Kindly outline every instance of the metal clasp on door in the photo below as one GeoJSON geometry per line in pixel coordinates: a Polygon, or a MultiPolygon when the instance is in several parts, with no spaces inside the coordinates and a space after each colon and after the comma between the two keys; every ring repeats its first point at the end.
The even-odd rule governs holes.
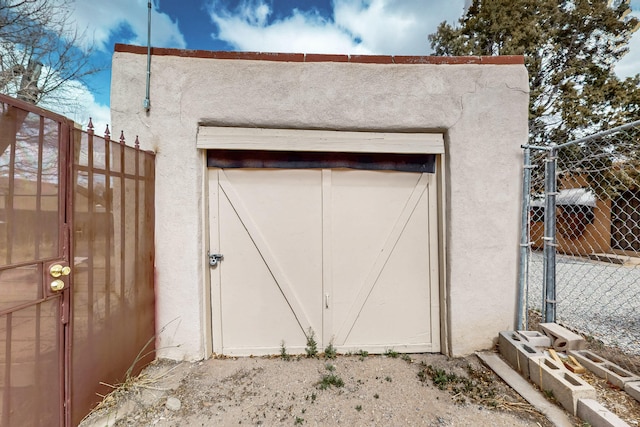
{"type": "Polygon", "coordinates": [[[208,253],[209,263],[210,267],[216,267],[219,261],[223,260],[223,258],[224,258],[222,254],[212,254],[208,253]]]}

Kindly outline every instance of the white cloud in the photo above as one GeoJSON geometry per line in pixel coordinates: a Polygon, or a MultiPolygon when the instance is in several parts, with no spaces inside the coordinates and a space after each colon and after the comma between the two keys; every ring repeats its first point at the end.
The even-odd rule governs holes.
{"type": "Polygon", "coordinates": [[[45,97],[39,104],[39,106],[67,117],[79,124],[86,130],[90,117],[97,135],[103,135],[106,125],[110,123],[110,107],[97,102],[94,96],[88,88],[83,84],[77,81],[70,81],[65,84],[58,93],[54,94],[50,97],[45,97]],[[64,102],[60,102],[60,96],[64,96],[64,102]]]}
{"type": "MultiPolygon", "coordinates": [[[[90,118],[94,127],[96,134],[103,135],[107,124],[111,125],[111,118],[110,107],[105,105],[99,104],[95,99],[91,93],[87,90],[78,92],[78,98],[83,100],[82,105],[73,112],[69,117],[81,125],[83,129],[86,129],[90,118]]],[[[116,138],[115,132],[111,129],[112,137],[116,138]]]]}
{"type": "Polygon", "coordinates": [[[379,0],[363,1],[335,0],[334,21],[342,28],[362,40],[364,45],[370,50],[377,53],[388,54],[423,55],[430,52],[430,46],[428,40],[428,34],[434,31],[438,24],[443,20],[454,21],[462,15],[464,5],[462,1],[452,1],[444,8],[440,5],[436,6],[436,2],[420,0],[379,0]]]}
{"type": "MultiPolygon", "coordinates": [[[[79,30],[87,29],[87,44],[93,41],[98,49],[105,51],[110,51],[111,47],[107,45],[111,35],[124,28],[128,29],[132,34],[129,40],[120,40],[120,42],[141,45],[147,45],[148,21],[148,0],[114,0],[106,1],[84,0],[75,0],[76,9],[73,15],[79,30]]],[[[152,7],[152,29],[151,42],[153,46],[186,48],[186,42],[178,26],[178,22],[171,19],[167,14],[159,12],[155,3],[152,7]]]]}
{"type": "Polygon", "coordinates": [[[276,21],[269,25],[242,14],[238,15],[213,15],[212,18],[219,28],[217,38],[224,40],[233,45],[236,49],[246,51],[289,52],[320,53],[345,53],[343,52],[366,54],[371,52],[356,42],[346,33],[317,15],[305,15],[295,10],[292,15],[283,20],[276,21]]]}
{"type": "Polygon", "coordinates": [[[316,12],[305,12],[294,9],[290,15],[269,21],[273,11],[268,3],[263,0],[242,2],[234,11],[226,9],[216,2],[210,3],[210,15],[219,30],[212,37],[228,42],[238,50],[281,52],[361,54],[425,55],[431,51],[427,37],[442,20],[455,21],[463,14],[465,0],[452,0],[446,3],[436,0],[334,0],[332,17],[325,17],[316,12]]]}

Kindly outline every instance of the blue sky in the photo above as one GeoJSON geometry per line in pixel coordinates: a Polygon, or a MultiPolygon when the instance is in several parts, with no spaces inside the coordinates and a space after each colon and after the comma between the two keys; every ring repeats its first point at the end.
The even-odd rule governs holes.
{"type": "MultiPolygon", "coordinates": [[[[431,51],[427,38],[442,21],[454,22],[463,14],[466,0],[210,0],[152,0],[152,46],[191,49],[315,53],[412,55],[428,55],[431,51]]],[[[76,84],[80,108],[72,112],[59,111],[84,125],[91,115],[99,132],[109,120],[110,62],[115,42],[147,46],[147,32],[148,0],[75,0],[73,19],[80,30],[85,30],[93,42],[95,50],[94,61],[108,68],[89,78],[86,85],[76,84]]],[[[640,30],[633,38],[630,54],[617,66],[617,71],[622,77],[640,73],[640,30]]],[[[631,0],[631,6],[637,16],[640,9],[640,0],[631,0]]]]}

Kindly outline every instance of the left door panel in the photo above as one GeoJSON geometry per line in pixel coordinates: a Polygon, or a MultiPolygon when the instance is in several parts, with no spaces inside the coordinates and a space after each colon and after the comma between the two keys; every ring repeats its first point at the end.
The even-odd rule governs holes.
{"type": "Polygon", "coordinates": [[[212,293],[221,317],[214,324],[214,336],[220,337],[213,350],[225,354],[244,355],[273,354],[278,352],[282,343],[294,352],[302,352],[306,344],[306,335],[310,329],[319,335],[322,330],[322,221],[321,174],[319,170],[222,169],[209,172],[213,177],[211,184],[217,197],[212,223],[219,233],[219,244],[224,260],[217,269],[212,269],[212,293]]]}

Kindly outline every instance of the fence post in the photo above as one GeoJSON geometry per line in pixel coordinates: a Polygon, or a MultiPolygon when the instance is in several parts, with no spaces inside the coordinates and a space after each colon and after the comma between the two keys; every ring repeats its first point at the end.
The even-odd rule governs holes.
{"type": "Polygon", "coordinates": [[[520,254],[519,265],[519,290],[517,310],[517,330],[526,330],[528,323],[528,306],[527,302],[528,288],[528,277],[529,233],[529,214],[531,175],[532,164],[531,166],[530,149],[528,146],[524,146],[523,173],[522,201],[521,220],[520,254]]]}
{"type": "Polygon", "coordinates": [[[556,198],[557,194],[556,175],[557,149],[556,144],[552,143],[545,159],[545,200],[544,223],[544,279],[543,284],[544,320],[548,323],[556,321],[556,243],[556,198]]]}

